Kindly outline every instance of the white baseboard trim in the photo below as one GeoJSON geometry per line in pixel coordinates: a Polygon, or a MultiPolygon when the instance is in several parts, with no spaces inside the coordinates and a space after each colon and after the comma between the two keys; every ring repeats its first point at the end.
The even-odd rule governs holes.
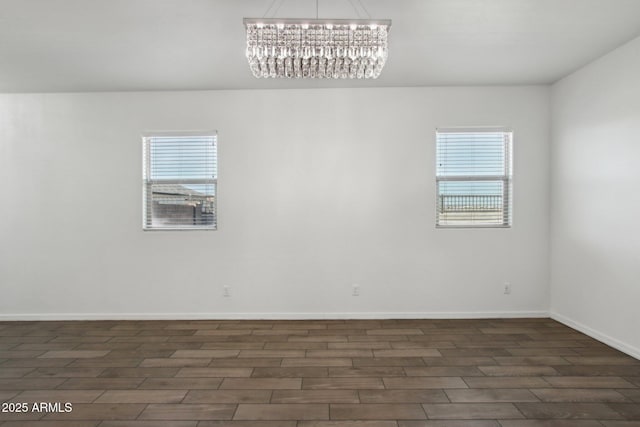
{"type": "Polygon", "coordinates": [[[490,311],[486,312],[361,312],[339,313],[228,313],[221,312],[217,313],[41,313],[19,314],[0,314],[0,321],[53,321],[76,320],[263,320],[311,320],[334,319],[340,320],[345,319],[442,319],[507,318],[544,318],[549,316],[548,311],[490,311]]]}
{"type": "Polygon", "coordinates": [[[629,345],[604,333],[598,331],[579,322],[573,320],[556,312],[551,311],[549,314],[551,318],[589,336],[633,357],[640,360],[640,348],[629,345]]]}

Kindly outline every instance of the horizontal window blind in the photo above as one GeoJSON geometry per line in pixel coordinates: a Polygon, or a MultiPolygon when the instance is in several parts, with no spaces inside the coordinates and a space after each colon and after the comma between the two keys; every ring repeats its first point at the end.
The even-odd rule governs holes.
{"type": "Polygon", "coordinates": [[[436,183],[437,187],[436,216],[436,225],[442,227],[506,227],[511,225],[512,199],[512,171],[511,160],[512,132],[504,130],[453,129],[455,130],[437,130],[436,135],[436,183]]]}
{"type": "Polygon", "coordinates": [[[143,157],[144,161],[143,188],[143,228],[147,230],[160,229],[217,229],[216,203],[217,195],[217,133],[208,134],[186,135],[152,135],[143,137],[143,157]]]}

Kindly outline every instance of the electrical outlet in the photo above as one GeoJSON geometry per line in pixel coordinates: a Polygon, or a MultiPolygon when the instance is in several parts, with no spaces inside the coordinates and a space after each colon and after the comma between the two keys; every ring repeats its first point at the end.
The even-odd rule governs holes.
{"type": "Polygon", "coordinates": [[[511,284],[509,282],[505,282],[504,284],[503,291],[505,295],[507,295],[511,294],[511,284]]]}
{"type": "Polygon", "coordinates": [[[359,296],[360,294],[360,286],[358,284],[354,284],[352,287],[352,296],[359,296]]]}
{"type": "Polygon", "coordinates": [[[223,296],[226,297],[230,297],[231,295],[230,290],[230,286],[226,285],[225,285],[223,289],[223,296]]]}

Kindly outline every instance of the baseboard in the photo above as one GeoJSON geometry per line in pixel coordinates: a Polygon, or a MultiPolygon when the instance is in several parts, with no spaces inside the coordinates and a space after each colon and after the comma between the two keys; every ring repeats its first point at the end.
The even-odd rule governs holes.
{"type": "Polygon", "coordinates": [[[549,313],[551,318],[591,337],[597,340],[631,356],[637,359],[640,359],[640,348],[629,345],[610,336],[604,333],[600,332],[585,325],[553,311],[549,313]]]}
{"type": "Polygon", "coordinates": [[[490,311],[488,312],[361,312],[339,313],[211,313],[41,313],[19,314],[0,314],[0,321],[47,321],[82,320],[263,320],[295,320],[350,319],[458,319],[491,318],[541,318],[550,317],[547,311],[490,311]]]}

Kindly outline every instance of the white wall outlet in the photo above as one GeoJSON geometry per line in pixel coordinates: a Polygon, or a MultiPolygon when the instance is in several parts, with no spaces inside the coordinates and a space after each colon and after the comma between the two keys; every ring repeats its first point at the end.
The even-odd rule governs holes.
{"type": "Polygon", "coordinates": [[[226,297],[230,297],[231,295],[230,290],[230,286],[226,285],[225,285],[223,289],[223,296],[226,297]]]}
{"type": "Polygon", "coordinates": [[[352,296],[359,296],[360,294],[360,286],[358,284],[354,284],[352,287],[352,296]]]}
{"type": "Polygon", "coordinates": [[[511,294],[511,284],[509,282],[505,282],[503,286],[503,291],[505,295],[507,295],[511,294]]]}

